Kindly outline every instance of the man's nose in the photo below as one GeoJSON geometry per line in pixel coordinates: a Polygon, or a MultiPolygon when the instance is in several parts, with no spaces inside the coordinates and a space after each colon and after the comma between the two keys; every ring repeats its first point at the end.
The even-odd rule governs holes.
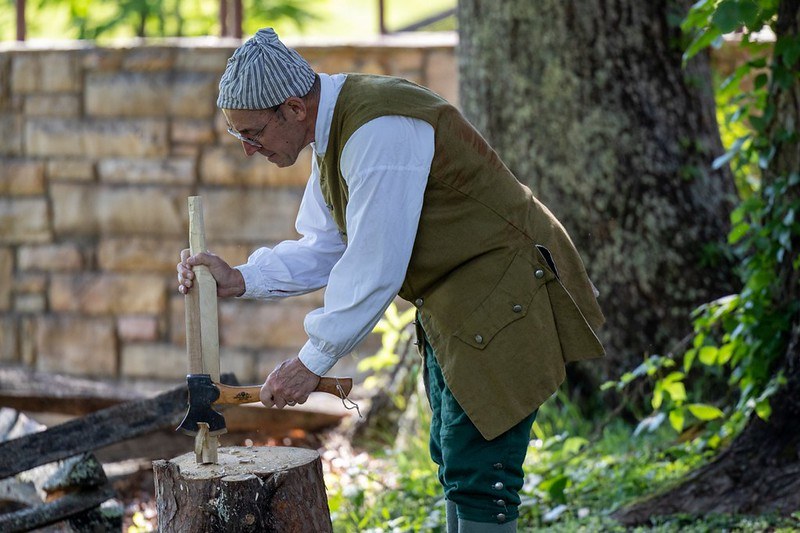
{"type": "Polygon", "coordinates": [[[242,142],[243,147],[245,152],[248,157],[258,152],[259,148],[256,147],[248,143],[244,142],[242,142]]]}

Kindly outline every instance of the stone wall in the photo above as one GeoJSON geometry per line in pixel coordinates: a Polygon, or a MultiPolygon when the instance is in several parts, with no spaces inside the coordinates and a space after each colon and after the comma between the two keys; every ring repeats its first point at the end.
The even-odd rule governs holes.
{"type": "MultiPolygon", "coordinates": [[[[187,196],[203,196],[208,247],[233,264],[244,262],[253,248],[296,236],[293,223],[310,166],[308,151],[296,166],[280,170],[260,158],[246,159],[239,144],[225,132],[225,123],[215,104],[218,78],[237,43],[213,39],[172,41],[105,48],[75,43],[53,47],[0,43],[0,364],[21,364],[35,369],[104,378],[180,379],[186,372],[183,297],[177,293],[175,267],[180,249],[187,246],[187,196]]],[[[295,354],[306,339],[302,324],[307,311],[322,304],[321,292],[278,303],[225,300],[219,305],[222,371],[234,371],[242,382],[259,382],[277,362],[295,354]]],[[[458,97],[453,34],[399,37],[359,43],[291,42],[322,72],[358,71],[402,76],[426,85],[454,101],[458,97]]],[[[334,370],[339,375],[355,372],[355,358],[347,357],[334,370]]],[[[374,340],[360,351],[371,353],[374,340]]]]}

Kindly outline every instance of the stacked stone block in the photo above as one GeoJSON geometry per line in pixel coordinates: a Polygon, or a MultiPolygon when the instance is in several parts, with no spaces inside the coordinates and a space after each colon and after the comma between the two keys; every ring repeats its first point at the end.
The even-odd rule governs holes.
{"type": "MultiPolygon", "coordinates": [[[[294,220],[311,164],[308,151],[295,166],[280,170],[261,158],[246,158],[237,142],[227,134],[224,119],[215,106],[218,80],[235,42],[179,40],[155,45],[107,48],[77,43],[55,49],[30,48],[10,43],[0,44],[0,364],[17,364],[44,371],[63,372],[101,378],[180,379],[186,373],[183,297],[177,293],[175,267],[180,249],[187,247],[187,196],[202,195],[204,200],[208,247],[233,264],[243,263],[254,248],[295,237],[294,220]]],[[[295,354],[306,340],[302,325],[304,314],[323,303],[319,292],[279,303],[226,300],[219,305],[222,371],[234,371],[242,381],[260,382],[277,362],[295,354]]],[[[453,34],[425,42],[418,37],[394,38],[369,44],[292,43],[322,72],[364,72],[399,75],[430,86],[454,102],[457,92],[453,34]]],[[[355,358],[347,358],[335,369],[338,374],[355,373],[355,358]]],[[[371,353],[374,342],[361,351],[371,353]]]]}

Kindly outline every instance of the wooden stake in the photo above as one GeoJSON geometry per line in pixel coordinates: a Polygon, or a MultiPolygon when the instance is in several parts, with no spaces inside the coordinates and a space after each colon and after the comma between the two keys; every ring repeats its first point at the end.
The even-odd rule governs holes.
{"type": "MultiPolygon", "coordinates": [[[[200,265],[193,268],[195,279],[194,287],[186,297],[186,328],[187,350],[189,361],[189,373],[203,373],[211,375],[212,380],[218,382],[220,375],[217,298],[217,284],[207,266],[200,265]]],[[[203,252],[207,252],[205,236],[202,197],[194,196],[188,198],[190,254],[194,255],[203,252]]],[[[197,455],[199,463],[217,463],[218,438],[199,431],[194,447],[202,452],[197,455]]]]}

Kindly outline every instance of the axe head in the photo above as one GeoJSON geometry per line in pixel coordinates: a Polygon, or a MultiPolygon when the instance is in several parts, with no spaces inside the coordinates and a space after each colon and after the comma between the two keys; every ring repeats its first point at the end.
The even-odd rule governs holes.
{"type": "Polygon", "coordinates": [[[188,394],[188,407],[186,415],[177,429],[188,435],[196,435],[199,429],[198,422],[206,422],[209,427],[209,435],[219,435],[227,432],[224,417],[212,408],[212,404],[219,398],[219,390],[212,380],[210,374],[188,374],[187,378],[188,394]]]}

